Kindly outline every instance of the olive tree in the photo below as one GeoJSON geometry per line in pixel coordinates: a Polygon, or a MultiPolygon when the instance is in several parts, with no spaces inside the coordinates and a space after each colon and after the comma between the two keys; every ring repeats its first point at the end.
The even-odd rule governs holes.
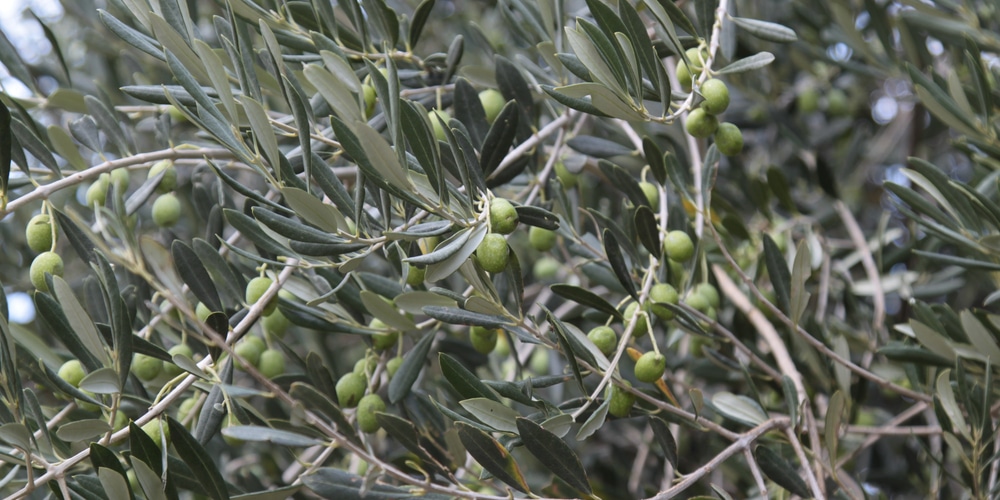
{"type": "Polygon", "coordinates": [[[660,498],[697,495],[736,497],[997,496],[1000,477],[997,392],[991,374],[1000,359],[997,273],[1000,269],[1000,130],[996,125],[1000,8],[995,2],[647,0],[414,0],[63,1],[64,17],[43,24],[52,53],[27,64],[7,37],[0,37],[0,59],[8,74],[0,95],[0,401],[0,493],[9,498],[508,498],[660,498]],[[35,311],[35,320],[15,321],[14,305],[35,311]],[[29,293],[30,307],[10,299],[29,293]]]}

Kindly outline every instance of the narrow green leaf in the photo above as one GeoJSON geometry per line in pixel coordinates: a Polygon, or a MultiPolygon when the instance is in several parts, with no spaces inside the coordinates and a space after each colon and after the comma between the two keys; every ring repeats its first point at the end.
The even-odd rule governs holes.
{"type": "Polygon", "coordinates": [[[714,72],[718,75],[721,74],[731,74],[755,70],[768,65],[775,60],[775,56],[769,52],[761,52],[751,56],[738,60],[714,72]]]}
{"type": "Polygon", "coordinates": [[[83,346],[85,346],[95,359],[100,360],[103,365],[107,365],[110,361],[104,348],[104,344],[95,324],[77,298],[68,284],[60,276],[53,276],[52,281],[55,295],[58,300],[66,319],[83,346]]]}
{"type": "Polygon", "coordinates": [[[456,427],[458,431],[458,435],[463,445],[469,453],[485,470],[504,483],[524,493],[528,493],[529,489],[519,467],[506,448],[486,433],[476,428],[462,422],[457,422],[456,427]]]}
{"type": "Polygon", "coordinates": [[[747,396],[737,395],[727,392],[718,392],[712,398],[712,405],[724,416],[747,425],[754,426],[759,425],[767,420],[767,416],[760,407],[757,402],[747,396]]]}
{"type": "Polygon", "coordinates": [[[502,316],[471,311],[454,307],[430,306],[424,306],[422,311],[429,316],[449,324],[453,324],[473,326],[480,326],[488,328],[498,328],[511,324],[510,319],[502,316]]]}
{"type": "Polygon", "coordinates": [[[90,440],[108,432],[111,428],[106,421],[95,419],[86,419],[69,422],[60,426],[56,432],[56,436],[61,440],[69,442],[77,442],[90,440]]]}
{"type": "Polygon", "coordinates": [[[603,234],[605,250],[611,267],[619,281],[628,293],[637,301],[639,297],[633,279],[620,248],[618,242],[613,233],[610,229],[605,229],[603,234]]]}
{"type": "Polygon", "coordinates": [[[467,411],[480,421],[496,430],[511,433],[517,433],[518,431],[515,419],[520,417],[520,413],[515,410],[508,407],[503,404],[487,398],[474,398],[461,401],[460,405],[467,411]]]}
{"type": "Polygon", "coordinates": [[[756,459],[764,475],[793,494],[805,498],[812,498],[811,492],[794,467],[789,462],[766,446],[762,446],[755,447],[754,454],[756,459]]]}
{"type": "Polygon", "coordinates": [[[529,452],[533,455],[547,468],[573,488],[589,496],[592,492],[586,472],[577,456],[570,447],[558,437],[530,420],[518,417],[516,421],[517,431],[529,452]]]}
{"type": "Polygon", "coordinates": [[[557,284],[551,286],[552,292],[559,296],[577,303],[597,310],[605,313],[620,321],[624,318],[615,307],[600,296],[584,288],[567,284],[557,284]]]}
{"type": "Polygon", "coordinates": [[[222,305],[216,288],[211,276],[194,250],[181,240],[175,240],[171,246],[171,253],[173,257],[175,269],[196,297],[212,311],[223,311],[222,305]]]}
{"type": "Polygon", "coordinates": [[[108,468],[102,467],[97,470],[100,481],[105,493],[111,498],[128,499],[132,498],[127,480],[124,474],[108,468]]]}
{"type": "Polygon", "coordinates": [[[678,459],[677,446],[675,439],[669,429],[668,423],[659,417],[650,417],[649,422],[653,432],[655,440],[659,444],[662,451],[667,462],[676,467],[678,459]]]}
{"type": "Polygon", "coordinates": [[[170,440],[181,459],[188,465],[201,484],[203,493],[217,500],[227,500],[229,496],[225,482],[211,456],[202,446],[188,431],[184,426],[172,418],[168,418],[170,440]]]}
{"type": "Polygon", "coordinates": [[[840,439],[839,434],[844,412],[847,407],[847,399],[843,390],[837,390],[831,397],[826,414],[825,421],[824,437],[830,459],[835,461],[838,457],[838,447],[840,439]]]}
{"type": "Polygon", "coordinates": [[[389,385],[388,394],[390,402],[394,404],[400,401],[408,395],[425,364],[435,337],[434,333],[426,333],[406,354],[400,367],[390,381],[389,385]]]}
{"type": "Polygon", "coordinates": [[[770,235],[764,233],[763,240],[764,258],[766,267],[773,287],[775,291],[780,309],[786,313],[790,313],[790,290],[791,276],[787,264],[781,251],[770,235]]]}
{"type": "Polygon", "coordinates": [[[228,426],[222,430],[222,435],[244,441],[264,442],[279,446],[298,447],[303,447],[316,446],[322,444],[319,440],[295,432],[256,425],[239,425],[235,426],[228,426]]]}
{"type": "Polygon", "coordinates": [[[810,264],[810,249],[807,241],[804,238],[797,247],[791,275],[790,292],[790,317],[795,324],[798,324],[805,310],[808,305],[811,294],[805,290],[805,283],[811,274],[812,270],[810,264]]]}
{"type": "Polygon", "coordinates": [[[736,17],[730,17],[732,22],[752,35],[763,40],[781,43],[790,43],[796,41],[797,37],[795,31],[785,26],[775,23],[755,19],[736,17]]]}
{"type": "Polygon", "coordinates": [[[445,353],[439,353],[439,361],[443,375],[462,398],[468,399],[479,398],[487,398],[499,403],[499,397],[477,377],[455,358],[445,353]]]}
{"type": "Polygon", "coordinates": [[[147,499],[152,500],[168,500],[164,490],[164,486],[160,478],[145,461],[141,460],[134,456],[130,456],[129,460],[135,473],[140,486],[147,499]]]}

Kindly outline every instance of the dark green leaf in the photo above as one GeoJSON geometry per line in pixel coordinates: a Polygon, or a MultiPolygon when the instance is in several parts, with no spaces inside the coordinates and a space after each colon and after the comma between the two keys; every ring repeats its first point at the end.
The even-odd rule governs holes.
{"type": "Polygon", "coordinates": [[[211,456],[193,436],[189,433],[185,427],[174,419],[168,417],[170,440],[181,459],[190,467],[202,486],[201,492],[217,500],[227,500],[229,496],[225,482],[211,456]]]}
{"type": "Polygon", "coordinates": [[[780,43],[790,43],[796,41],[797,37],[794,30],[782,25],[770,22],[754,19],[735,17],[730,17],[732,22],[752,35],[760,39],[780,43]]]}
{"type": "Polygon", "coordinates": [[[474,427],[462,422],[457,422],[456,427],[458,431],[458,435],[463,445],[473,458],[488,472],[496,478],[521,492],[530,492],[520,469],[513,458],[505,448],[488,434],[474,427]]]}
{"type": "Polygon", "coordinates": [[[609,263],[619,281],[628,293],[636,300],[638,300],[638,296],[634,281],[626,263],[616,238],[610,229],[605,229],[604,234],[604,244],[609,263]]]}
{"type": "Polygon", "coordinates": [[[649,421],[654,434],[654,438],[659,445],[667,462],[676,467],[678,458],[677,451],[677,444],[672,434],[669,429],[668,423],[659,417],[650,417],[649,421]]]}
{"type": "Polygon", "coordinates": [[[406,354],[400,367],[390,381],[389,385],[388,394],[390,402],[394,404],[403,399],[411,390],[425,363],[435,336],[433,333],[426,333],[406,354]]]}
{"type": "Polygon", "coordinates": [[[790,299],[791,275],[784,256],[770,235],[764,233],[763,238],[764,256],[765,264],[781,310],[788,314],[791,314],[790,310],[791,304],[790,299]]]}
{"type": "Polygon", "coordinates": [[[658,184],[665,185],[667,181],[667,176],[666,165],[664,161],[663,154],[655,142],[647,136],[643,136],[643,155],[650,167],[652,173],[658,184]]]}
{"type": "Polygon", "coordinates": [[[176,270],[195,296],[212,311],[219,311],[223,310],[216,287],[209,273],[196,253],[187,244],[180,240],[174,240],[171,246],[171,250],[176,270]]]}
{"type": "Polygon", "coordinates": [[[765,446],[757,446],[754,451],[755,457],[762,471],[767,477],[793,494],[805,498],[812,498],[811,492],[794,467],[786,460],[775,452],[765,446]]]}
{"type": "Polygon", "coordinates": [[[11,125],[11,115],[6,105],[0,104],[0,196],[7,196],[10,171],[12,160],[13,139],[11,125]]]}
{"type": "Polygon", "coordinates": [[[556,435],[528,419],[519,417],[516,421],[518,431],[527,449],[547,468],[573,488],[588,495],[592,493],[587,475],[579,459],[572,449],[556,435]]]}
{"type": "Polygon", "coordinates": [[[336,425],[338,431],[356,444],[362,444],[354,428],[346,418],[338,407],[326,396],[313,386],[299,382],[294,382],[291,387],[290,393],[296,400],[301,402],[308,409],[318,412],[336,425]]]}
{"type": "Polygon", "coordinates": [[[423,0],[416,8],[412,19],[410,23],[409,34],[409,46],[412,47],[417,45],[424,26],[430,16],[435,4],[435,0],[423,0]]]}
{"type": "Polygon", "coordinates": [[[653,211],[647,205],[642,205],[637,208],[634,215],[634,223],[639,240],[644,247],[652,254],[658,254],[661,250],[659,228],[656,222],[656,216],[653,211]]]}
{"type": "Polygon", "coordinates": [[[283,246],[273,239],[258,226],[256,221],[248,216],[236,210],[230,209],[224,209],[223,213],[226,219],[235,229],[239,231],[259,248],[269,254],[278,256],[287,255],[291,255],[291,251],[283,246]]]}
{"type": "Polygon", "coordinates": [[[540,207],[528,205],[518,205],[514,207],[517,212],[519,221],[524,224],[550,230],[556,230],[561,226],[557,215],[540,207]]]}
{"type": "Polygon", "coordinates": [[[481,326],[489,328],[499,328],[512,323],[507,317],[475,312],[453,307],[433,306],[427,306],[422,308],[423,312],[429,316],[449,324],[454,324],[474,326],[481,326]]]}
{"type": "Polygon", "coordinates": [[[592,136],[582,135],[578,135],[567,141],[567,145],[580,153],[597,158],[609,158],[615,156],[628,156],[635,153],[631,148],[610,140],[592,136]]]}
{"type": "Polygon", "coordinates": [[[584,288],[567,284],[557,284],[551,286],[551,290],[557,295],[564,298],[605,313],[613,317],[617,320],[621,321],[623,317],[615,307],[600,296],[584,288]]]}
{"type": "Polygon", "coordinates": [[[254,425],[239,425],[235,426],[228,426],[222,430],[222,435],[244,441],[265,442],[275,445],[293,447],[305,447],[314,446],[322,444],[319,440],[295,432],[267,427],[254,425]]]}
{"type": "Polygon", "coordinates": [[[761,68],[768,65],[775,60],[775,56],[769,52],[761,52],[751,56],[737,60],[714,73],[719,74],[731,74],[749,71],[761,68]]]}
{"type": "Polygon", "coordinates": [[[501,110],[484,138],[480,163],[483,174],[488,178],[500,164],[512,145],[518,129],[520,110],[518,103],[509,101],[501,110]]]}
{"type": "MultiPolygon", "coordinates": [[[[684,31],[693,36],[698,34],[693,24],[684,12],[677,6],[673,0],[658,0],[658,4],[665,10],[668,15],[670,20],[684,31]]],[[[643,0],[647,3],[653,0],[643,0]]]]}
{"type": "Polygon", "coordinates": [[[439,362],[441,366],[442,373],[455,390],[456,390],[462,399],[485,398],[498,402],[500,401],[495,393],[461,363],[451,356],[444,353],[439,353],[439,362]]]}

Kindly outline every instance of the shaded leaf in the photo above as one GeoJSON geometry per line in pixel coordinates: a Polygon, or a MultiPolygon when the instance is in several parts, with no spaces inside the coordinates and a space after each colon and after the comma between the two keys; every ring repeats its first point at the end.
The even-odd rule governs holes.
{"type": "Polygon", "coordinates": [[[398,402],[408,395],[421,371],[426,361],[429,352],[435,337],[434,333],[425,333],[423,337],[406,354],[401,365],[389,383],[388,395],[390,402],[394,404],[398,402]]]}
{"type": "Polygon", "coordinates": [[[526,493],[530,491],[517,464],[506,448],[486,433],[476,428],[462,422],[457,422],[456,427],[458,431],[458,435],[463,445],[472,457],[488,472],[501,481],[518,490],[526,493]]]}
{"type": "Polygon", "coordinates": [[[786,460],[775,452],[765,446],[757,446],[754,451],[755,457],[761,470],[767,477],[793,494],[805,498],[812,498],[811,492],[794,467],[786,460]]]}
{"type": "Polygon", "coordinates": [[[516,418],[517,431],[529,452],[537,458],[542,464],[570,486],[588,495],[592,493],[587,475],[578,457],[569,446],[554,434],[546,430],[539,425],[525,418],[516,418]]]}

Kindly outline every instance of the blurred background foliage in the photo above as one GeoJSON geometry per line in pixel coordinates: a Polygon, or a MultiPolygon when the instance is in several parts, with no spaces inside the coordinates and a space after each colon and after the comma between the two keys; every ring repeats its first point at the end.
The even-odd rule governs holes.
{"type": "Polygon", "coordinates": [[[10,498],[345,498],[670,497],[993,498],[1000,487],[997,393],[992,375],[1000,355],[997,277],[1000,247],[998,103],[1000,4],[994,1],[430,0],[267,1],[85,0],[33,3],[5,17],[0,42],[0,283],[0,443],[0,493],[10,498]],[[726,82],[731,102],[721,117],[742,131],[743,150],[725,157],[717,140],[690,137],[683,126],[706,99],[699,92],[709,75],[726,82]],[[488,207],[499,198],[512,200],[520,226],[506,237],[498,272],[478,243],[501,232],[488,207]],[[665,374],[643,383],[637,361],[650,352],[665,355],[665,374]],[[48,244],[33,245],[24,229],[39,212],[51,218],[48,244]],[[28,271],[37,254],[50,249],[62,256],[62,273],[28,271]],[[609,325],[616,335],[611,349],[602,350],[587,332],[609,325]],[[662,241],[680,235],[694,243],[690,260],[662,241]],[[679,78],[678,65],[695,69],[695,93],[679,78]],[[250,298],[247,283],[265,275],[269,280],[250,298]],[[664,299],[662,283],[680,296],[664,299]]]}

